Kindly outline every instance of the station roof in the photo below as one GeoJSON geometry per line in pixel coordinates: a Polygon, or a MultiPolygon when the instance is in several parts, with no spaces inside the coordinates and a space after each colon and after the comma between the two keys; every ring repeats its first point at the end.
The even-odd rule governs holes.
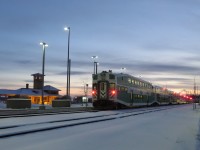
{"type": "MultiPolygon", "coordinates": [[[[42,94],[42,90],[36,89],[32,89],[28,88],[30,89],[24,88],[19,88],[21,89],[14,90],[0,89],[0,95],[23,95],[36,96],[40,96],[42,94]]],[[[45,92],[44,91],[44,96],[58,96],[58,94],[49,94],[45,92]]]]}
{"type": "Polygon", "coordinates": [[[45,87],[44,85],[44,90],[49,91],[62,91],[52,86],[48,85],[46,85],[45,87]]]}

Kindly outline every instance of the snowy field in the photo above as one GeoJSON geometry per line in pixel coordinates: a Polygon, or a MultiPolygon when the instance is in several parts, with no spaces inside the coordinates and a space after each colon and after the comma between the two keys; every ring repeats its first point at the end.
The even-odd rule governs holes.
{"type": "MultiPolygon", "coordinates": [[[[47,131],[34,133],[18,136],[3,138],[0,139],[0,148],[3,150],[64,150],[200,150],[200,108],[193,110],[191,105],[183,105],[170,109],[148,113],[122,118],[101,122],[75,126],[63,128],[47,131]]],[[[68,114],[64,114],[47,116],[41,116],[17,118],[8,118],[0,120],[0,127],[8,125],[24,124],[31,123],[50,121],[50,120],[65,119],[98,115],[113,114],[117,111],[103,111],[101,112],[68,114]]],[[[117,113],[121,113],[128,110],[118,110],[117,113]]],[[[14,129],[7,129],[8,131],[12,131],[14,129]]],[[[29,127],[23,126],[24,129],[29,127]]],[[[40,126],[45,126],[41,124],[40,126]]]]}

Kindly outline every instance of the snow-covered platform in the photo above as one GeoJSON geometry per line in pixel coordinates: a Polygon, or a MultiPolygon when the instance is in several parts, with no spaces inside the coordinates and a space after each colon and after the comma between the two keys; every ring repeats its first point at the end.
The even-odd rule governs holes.
{"type": "MultiPolygon", "coordinates": [[[[106,121],[80,125],[63,128],[41,132],[10,137],[0,139],[0,147],[3,149],[28,150],[42,149],[49,150],[61,149],[74,150],[82,149],[87,150],[132,150],[130,149],[139,150],[200,150],[200,107],[198,106],[194,111],[192,105],[181,105],[171,109],[167,109],[160,111],[129,116],[124,118],[120,117],[115,117],[115,119],[106,121]]],[[[86,117],[90,116],[112,114],[116,113],[123,114],[130,110],[118,110],[116,111],[88,112],[84,113],[51,115],[52,116],[38,116],[23,118],[11,118],[1,119],[0,126],[34,123],[60,119],[67,119],[81,117],[86,117]]],[[[31,126],[26,126],[26,125],[20,128],[31,128],[31,126]]],[[[44,124],[38,124],[38,126],[47,126],[44,124]]],[[[10,131],[15,129],[6,129],[10,131]]]]}

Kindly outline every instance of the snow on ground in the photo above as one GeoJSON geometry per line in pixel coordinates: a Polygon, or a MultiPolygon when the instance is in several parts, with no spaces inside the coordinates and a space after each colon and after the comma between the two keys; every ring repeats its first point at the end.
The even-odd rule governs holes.
{"type": "MultiPolygon", "coordinates": [[[[87,103],[87,106],[86,105],[86,103],[80,104],[82,103],[78,104],[71,104],[71,107],[75,108],[73,107],[93,107],[92,104],[93,103],[87,103]]],[[[6,104],[1,101],[0,102],[0,109],[7,109],[6,106],[6,104]]],[[[39,104],[32,104],[31,107],[31,109],[39,109],[39,106],[42,106],[39,104]]],[[[52,109],[51,105],[45,105],[46,107],[46,109],[52,109]]]]}
{"type": "MultiPolygon", "coordinates": [[[[0,145],[1,149],[30,150],[42,149],[43,150],[80,150],[128,150],[200,150],[200,109],[193,110],[191,105],[183,105],[176,108],[145,114],[124,118],[118,119],[102,122],[71,127],[31,134],[30,134],[2,139],[0,139],[0,145]]],[[[45,122],[49,116],[36,116],[38,117],[30,117],[31,121],[37,120],[42,117],[45,122]]],[[[76,115],[80,116],[84,115],[85,116],[92,113],[81,113],[76,115]]],[[[68,114],[66,115],[61,115],[62,116],[73,117],[75,114],[68,114]]],[[[7,119],[1,119],[0,125],[2,123],[7,119]]],[[[60,115],[55,115],[50,117],[55,117],[56,118],[60,115]]],[[[10,125],[12,125],[12,120],[10,120],[10,125]]],[[[105,111],[100,113],[106,113],[105,111]]]]}

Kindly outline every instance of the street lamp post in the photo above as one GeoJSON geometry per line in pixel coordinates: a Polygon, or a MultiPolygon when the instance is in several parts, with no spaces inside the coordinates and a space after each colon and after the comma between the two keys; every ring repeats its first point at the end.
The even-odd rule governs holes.
{"type": "Polygon", "coordinates": [[[95,72],[96,75],[97,73],[99,63],[98,62],[94,62],[95,66],[95,70],[94,68],[95,72]]]}
{"type": "Polygon", "coordinates": [[[94,74],[97,74],[97,61],[96,63],[95,59],[99,57],[98,56],[93,56],[90,58],[94,59],[94,70],[94,74]]]}
{"type": "Polygon", "coordinates": [[[64,30],[67,31],[68,31],[68,51],[67,55],[68,53],[67,58],[67,81],[66,94],[66,98],[70,98],[70,79],[71,65],[71,60],[69,58],[69,54],[70,40],[70,27],[65,27],[64,30]]]}
{"type": "Polygon", "coordinates": [[[39,108],[39,109],[43,109],[44,110],[45,109],[44,102],[44,75],[45,61],[45,47],[49,47],[48,46],[45,42],[41,42],[40,45],[42,45],[43,49],[43,57],[42,70],[42,95],[41,93],[42,99],[42,104],[39,108]]]}

